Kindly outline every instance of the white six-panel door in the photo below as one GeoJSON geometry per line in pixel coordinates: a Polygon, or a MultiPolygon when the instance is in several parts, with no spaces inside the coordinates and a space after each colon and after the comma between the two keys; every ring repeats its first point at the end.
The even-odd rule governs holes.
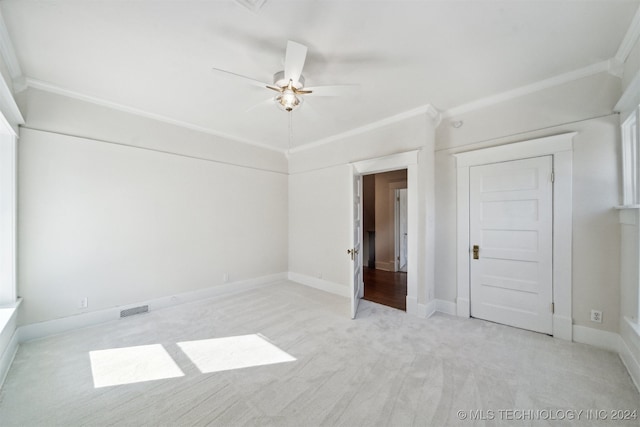
{"type": "Polygon", "coordinates": [[[553,210],[552,155],[527,159],[470,167],[470,294],[471,316],[504,324],[548,334],[552,334],[552,214],[553,210]]]}

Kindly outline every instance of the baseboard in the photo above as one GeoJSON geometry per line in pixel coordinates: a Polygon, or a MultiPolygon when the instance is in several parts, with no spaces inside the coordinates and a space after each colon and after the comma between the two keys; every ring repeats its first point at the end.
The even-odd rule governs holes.
{"type": "Polygon", "coordinates": [[[627,344],[624,339],[621,338],[619,348],[619,356],[626,368],[636,388],[640,391],[640,364],[633,354],[631,350],[627,344]]]}
{"type": "Polygon", "coordinates": [[[379,261],[375,261],[375,269],[386,271],[390,271],[394,272],[395,270],[395,264],[393,261],[389,262],[379,261]]]}
{"type": "Polygon", "coordinates": [[[424,315],[424,317],[428,318],[432,316],[437,310],[437,301],[435,300],[431,300],[426,304],[420,306],[424,307],[423,311],[424,315]]]}
{"type": "Polygon", "coordinates": [[[620,323],[620,346],[619,355],[622,361],[630,375],[637,389],[640,391],[640,332],[637,321],[624,316],[620,323]]]}
{"type": "Polygon", "coordinates": [[[553,314],[553,337],[569,341],[573,341],[573,323],[571,318],[553,314]]]}
{"type": "Polygon", "coordinates": [[[413,315],[423,318],[428,318],[438,312],[454,315],[456,315],[456,304],[452,302],[444,300],[437,300],[439,299],[432,300],[425,304],[421,304],[416,301],[418,299],[407,297],[407,313],[413,315]]]}
{"type": "Polygon", "coordinates": [[[93,311],[53,320],[26,325],[18,327],[18,342],[24,342],[66,332],[72,330],[92,326],[120,318],[120,311],[133,307],[148,305],[151,311],[205,299],[225,294],[241,292],[253,289],[281,280],[286,280],[286,273],[278,273],[276,274],[218,285],[203,289],[173,295],[169,296],[106,309],[93,311]]]}
{"type": "Polygon", "coordinates": [[[640,364],[638,360],[623,337],[625,331],[622,331],[622,336],[616,333],[594,329],[577,325],[573,325],[573,341],[576,342],[587,344],[617,353],[628,372],[636,388],[640,391],[640,364]]]}
{"type": "Polygon", "coordinates": [[[587,344],[607,350],[617,353],[619,353],[620,335],[612,332],[576,325],[573,325],[573,341],[580,343],[587,344]]]}
{"type": "Polygon", "coordinates": [[[470,300],[468,299],[458,297],[456,300],[456,315],[460,317],[470,318],[470,300]]]}
{"type": "Polygon", "coordinates": [[[288,272],[288,280],[310,287],[330,293],[342,296],[346,298],[350,298],[351,294],[349,287],[341,284],[310,276],[293,272],[288,272]]]}
{"type": "Polygon", "coordinates": [[[406,310],[407,314],[408,314],[420,317],[425,317],[425,315],[420,313],[423,313],[427,310],[424,310],[424,306],[420,306],[417,301],[417,298],[408,296],[406,298],[406,310]]]}
{"type": "Polygon", "coordinates": [[[454,316],[457,315],[457,307],[455,303],[450,301],[437,299],[435,300],[436,304],[436,311],[442,313],[452,315],[454,316]]]}

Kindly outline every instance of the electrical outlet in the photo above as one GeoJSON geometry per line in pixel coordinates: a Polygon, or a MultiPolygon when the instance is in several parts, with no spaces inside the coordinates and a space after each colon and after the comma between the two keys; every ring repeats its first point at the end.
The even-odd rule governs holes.
{"type": "Polygon", "coordinates": [[[88,308],[88,297],[84,297],[80,299],[79,304],[79,308],[84,309],[84,308],[88,308]]]}
{"type": "Polygon", "coordinates": [[[591,321],[594,322],[598,323],[602,323],[602,311],[592,309],[591,312],[591,321]]]}

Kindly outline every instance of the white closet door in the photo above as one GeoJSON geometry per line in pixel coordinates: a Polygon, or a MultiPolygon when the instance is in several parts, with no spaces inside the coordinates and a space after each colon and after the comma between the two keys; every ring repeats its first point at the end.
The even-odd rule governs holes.
{"type": "Polygon", "coordinates": [[[552,212],[553,195],[552,172],[552,156],[534,158],[470,167],[470,286],[471,316],[538,332],[552,334],[552,212]]]}

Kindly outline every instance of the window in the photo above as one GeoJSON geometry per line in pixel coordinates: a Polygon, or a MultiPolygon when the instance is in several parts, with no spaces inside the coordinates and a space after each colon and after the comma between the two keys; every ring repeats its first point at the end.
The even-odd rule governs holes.
{"type": "MultiPolygon", "coordinates": [[[[632,207],[637,208],[640,203],[640,198],[639,194],[640,184],[639,166],[640,162],[639,142],[640,130],[640,106],[637,106],[622,123],[621,127],[623,188],[623,207],[632,207]]],[[[634,313],[635,321],[630,324],[638,331],[637,327],[640,316],[640,282],[636,284],[638,291],[637,305],[634,313]]],[[[637,222],[638,214],[634,212],[634,219],[626,224],[635,224],[636,229],[635,238],[640,240],[640,233],[637,228],[637,222]]],[[[639,258],[631,269],[636,270],[640,262],[639,258]]],[[[639,241],[637,247],[640,247],[639,241]]],[[[623,251],[626,249],[623,245],[623,251]]]]}
{"type": "MultiPolygon", "coordinates": [[[[16,134],[0,112],[0,306],[10,306],[16,302],[16,134]]],[[[0,322],[0,332],[3,326],[0,322]]]]}
{"type": "Polygon", "coordinates": [[[638,168],[638,126],[639,122],[638,115],[640,106],[624,121],[621,127],[622,139],[623,195],[623,205],[636,205],[640,203],[638,192],[639,183],[638,168]]]}

